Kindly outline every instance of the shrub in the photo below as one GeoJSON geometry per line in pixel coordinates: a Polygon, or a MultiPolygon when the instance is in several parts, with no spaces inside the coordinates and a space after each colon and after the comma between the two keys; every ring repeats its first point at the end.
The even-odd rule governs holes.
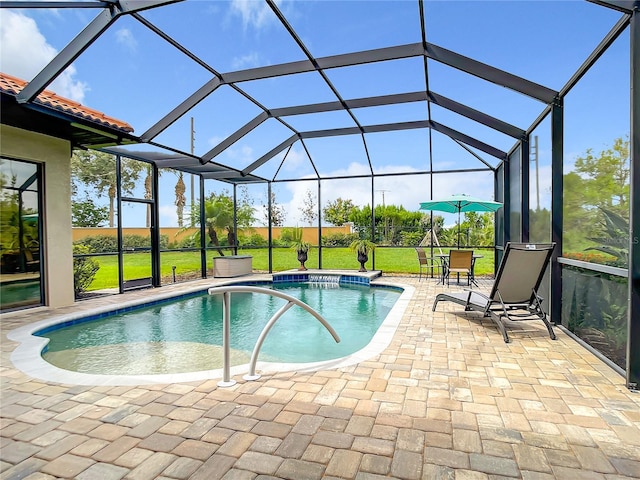
{"type": "Polygon", "coordinates": [[[402,245],[407,246],[411,246],[418,245],[425,235],[421,232],[416,232],[402,231],[400,235],[401,235],[401,241],[402,245]]]}
{"type": "Polygon", "coordinates": [[[581,261],[603,265],[615,265],[615,259],[612,255],[608,255],[600,253],[586,252],[566,252],[562,255],[564,257],[581,261]]]}
{"type": "Polygon", "coordinates": [[[295,228],[287,227],[286,227],[281,230],[280,240],[283,244],[288,246],[290,244],[295,241],[296,232],[295,228]]]}
{"type": "Polygon", "coordinates": [[[323,246],[342,247],[348,247],[354,240],[358,239],[358,234],[352,234],[337,233],[323,236],[322,237],[322,242],[323,246]]]}
{"type": "Polygon", "coordinates": [[[195,235],[191,235],[189,236],[184,238],[178,242],[177,247],[180,248],[200,248],[200,237],[195,235]]]}
{"type": "MultiPolygon", "coordinates": [[[[100,267],[99,263],[90,257],[74,257],[73,263],[74,265],[74,288],[75,298],[78,298],[86,291],[93,281],[100,267]]],[[[89,247],[82,245],[73,245],[73,253],[79,255],[92,253],[89,247]]]]}
{"type": "Polygon", "coordinates": [[[248,235],[244,235],[240,234],[238,239],[238,243],[244,246],[268,246],[268,240],[264,238],[260,235],[255,233],[248,235]]]}
{"type": "Polygon", "coordinates": [[[117,236],[101,235],[89,237],[74,242],[74,253],[75,251],[75,246],[83,246],[87,247],[89,253],[104,253],[117,252],[117,236]]]}
{"type": "MultiPolygon", "coordinates": [[[[83,245],[89,248],[90,253],[113,253],[118,251],[117,244],[117,237],[108,235],[99,235],[88,237],[74,242],[74,245],[83,245]]],[[[148,236],[138,235],[123,235],[123,249],[150,248],[150,240],[148,236]]],[[[168,235],[160,235],[160,249],[167,249],[169,244],[169,239],[168,235]]]]}

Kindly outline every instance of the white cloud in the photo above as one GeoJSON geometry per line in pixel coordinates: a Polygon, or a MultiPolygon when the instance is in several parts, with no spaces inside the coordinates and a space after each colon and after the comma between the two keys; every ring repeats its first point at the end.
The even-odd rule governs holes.
{"type": "Polygon", "coordinates": [[[249,54],[239,57],[235,57],[232,61],[232,68],[237,70],[247,68],[254,67],[259,65],[258,61],[259,57],[258,53],[254,52],[254,53],[249,54]]]}
{"type": "Polygon", "coordinates": [[[178,226],[178,220],[177,215],[176,206],[171,204],[170,205],[164,204],[166,205],[160,205],[159,208],[160,224],[167,226],[178,226]]]}
{"type": "MultiPolygon", "coordinates": [[[[550,209],[551,205],[551,165],[546,165],[539,168],[538,180],[539,180],[538,190],[540,197],[540,208],[545,208],[550,209]]],[[[537,205],[536,177],[535,173],[535,169],[531,169],[530,174],[530,191],[529,189],[530,197],[530,208],[535,209],[537,205]]]]}
{"type": "Polygon", "coordinates": [[[238,163],[233,164],[241,164],[245,165],[254,160],[253,150],[250,146],[246,145],[241,145],[235,148],[233,147],[228,148],[226,151],[228,158],[238,163]]]}
{"type": "Polygon", "coordinates": [[[207,143],[210,147],[214,147],[221,143],[221,142],[227,138],[227,136],[212,136],[207,139],[207,143]]]}
{"type": "Polygon", "coordinates": [[[133,34],[128,28],[121,28],[115,32],[116,42],[121,45],[127,50],[131,53],[135,53],[137,51],[138,43],[133,34]]]}
{"type": "MultiPolygon", "coordinates": [[[[50,45],[40,31],[37,24],[33,19],[22,14],[3,9],[0,25],[0,44],[2,45],[0,53],[0,71],[28,81],[34,78],[58,52],[54,47],[50,45]]],[[[75,66],[71,65],[53,82],[46,88],[75,101],[82,102],[88,89],[87,84],[75,78],[76,72],[75,66]]]]}
{"type": "Polygon", "coordinates": [[[269,6],[265,3],[254,0],[233,0],[230,5],[231,13],[234,15],[239,15],[242,19],[243,27],[245,30],[250,26],[256,29],[261,29],[276,19],[269,6]]]}
{"type": "Polygon", "coordinates": [[[289,171],[296,171],[301,164],[306,161],[308,162],[308,158],[306,154],[301,151],[300,149],[292,148],[287,155],[286,160],[283,166],[284,170],[289,171]]]}

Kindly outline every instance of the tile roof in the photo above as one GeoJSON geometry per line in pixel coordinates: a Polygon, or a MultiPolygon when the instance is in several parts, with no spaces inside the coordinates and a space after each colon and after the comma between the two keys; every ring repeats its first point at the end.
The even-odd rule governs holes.
{"type": "MultiPolygon", "coordinates": [[[[63,112],[87,120],[94,122],[129,133],[134,131],[133,127],[127,123],[117,119],[110,117],[99,111],[87,107],[77,102],[58,95],[52,91],[44,90],[37,97],[34,102],[63,112]]],[[[0,71],[0,91],[7,94],[16,95],[26,86],[28,82],[0,71]]]]}

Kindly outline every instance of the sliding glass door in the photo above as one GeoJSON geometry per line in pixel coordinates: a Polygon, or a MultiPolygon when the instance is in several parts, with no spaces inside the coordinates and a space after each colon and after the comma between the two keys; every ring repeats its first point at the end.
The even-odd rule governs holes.
{"type": "Polygon", "coordinates": [[[41,166],[33,163],[4,158],[0,158],[0,305],[1,311],[43,305],[41,267],[41,228],[40,207],[41,203],[40,192],[41,166]]]}

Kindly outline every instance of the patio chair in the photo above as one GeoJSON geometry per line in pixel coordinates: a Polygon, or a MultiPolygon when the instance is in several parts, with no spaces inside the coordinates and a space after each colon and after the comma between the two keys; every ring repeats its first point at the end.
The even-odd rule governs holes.
{"type": "Polygon", "coordinates": [[[475,311],[482,312],[485,317],[489,317],[496,324],[506,343],[510,342],[505,326],[504,321],[518,321],[539,319],[543,321],[549,333],[551,339],[555,340],[556,336],[541,304],[542,299],[537,292],[551,257],[555,243],[542,244],[507,243],[502,261],[499,266],[493,286],[488,296],[478,292],[467,291],[456,293],[443,293],[436,296],[432,309],[434,312],[439,301],[451,301],[464,306],[465,311],[475,311]]]}
{"type": "Polygon", "coordinates": [[[431,271],[432,277],[435,270],[438,274],[438,277],[440,277],[442,272],[440,263],[437,258],[432,257],[428,257],[426,251],[421,247],[414,247],[417,253],[417,257],[419,262],[419,281],[421,280],[422,272],[424,268],[427,272],[431,271]]]}
{"type": "Polygon", "coordinates": [[[451,250],[449,253],[449,257],[447,263],[446,270],[444,274],[448,285],[450,284],[450,278],[452,273],[458,274],[458,279],[460,273],[467,274],[467,285],[471,287],[471,276],[473,265],[472,266],[473,258],[473,251],[469,250],[451,250]]]}
{"type": "Polygon", "coordinates": [[[38,272],[40,269],[40,263],[39,258],[34,258],[34,255],[32,251],[26,248],[23,252],[25,257],[25,272],[38,272]]]}

